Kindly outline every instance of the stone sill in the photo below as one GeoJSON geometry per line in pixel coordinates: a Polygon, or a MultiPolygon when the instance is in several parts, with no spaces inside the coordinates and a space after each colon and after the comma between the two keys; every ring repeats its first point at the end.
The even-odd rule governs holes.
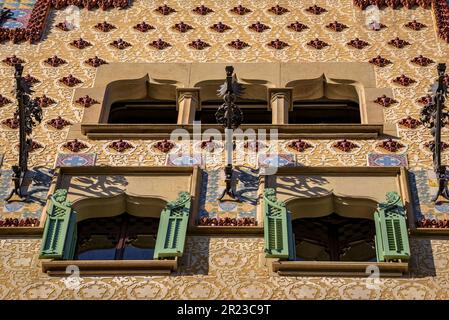
{"type": "Polygon", "coordinates": [[[380,272],[380,277],[402,277],[408,270],[408,263],[400,262],[343,262],[339,261],[334,262],[320,261],[274,261],[272,264],[272,270],[282,276],[339,276],[368,277],[369,273],[366,272],[368,266],[373,266],[378,267],[380,272]]]}
{"type": "Polygon", "coordinates": [[[411,230],[412,235],[416,235],[418,236],[422,235],[435,236],[449,236],[449,228],[421,228],[419,227],[411,230]]]}
{"type": "Polygon", "coordinates": [[[263,235],[264,231],[263,226],[191,226],[189,230],[188,234],[198,234],[202,235],[207,234],[224,234],[229,235],[227,234],[248,235],[263,235]]]}
{"type": "Polygon", "coordinates": [[[80,275],[95,276],[144,275],[168,275],[173,271],[177,270],[178,259],[176,258],[172,260],[125,260],[121,261],[101,260],[92,260],[88,261],[84,260],[65,260],[61,261],[53,260],[42,260],[42,272],[46,273],[50,276],[69,276],[65,269],[69,266],[77,266],[80,271],[80,275]]]}
{"type": "Polygon", "coordinates": [[[43,233],[43,227],[38,226],[36,227],[0,227],[0,235],[16,235],[27,236],[42,235],[43,233]]]}

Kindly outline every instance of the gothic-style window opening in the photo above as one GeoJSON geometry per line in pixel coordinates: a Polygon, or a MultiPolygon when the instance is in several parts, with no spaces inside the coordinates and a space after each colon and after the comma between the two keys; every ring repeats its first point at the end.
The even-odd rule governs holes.
{"type": "Polygon", "coordinates": [[[289,112],[289,124],[316,124],[361,123],[359,104],[356,102],[348,100],[323,99],[311,100],[294,101],[293,106],[293,110],[289,112]]]}
{"type": "Polygon", "coordinates": [[[114,102],[111,107],[108,119],[108,123],[117,124],[177,124],[178,112],[176,109],[176,102],[168,100],[126,100],[122,101],[114,102]]]}

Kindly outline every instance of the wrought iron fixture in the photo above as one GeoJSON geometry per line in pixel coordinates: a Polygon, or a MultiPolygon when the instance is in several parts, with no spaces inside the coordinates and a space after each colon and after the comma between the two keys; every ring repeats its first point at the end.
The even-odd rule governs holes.
{"type": "Polygon", "coordinates": [[[441,129],[448,123],[449,115],[448,110],[445,109],[444,105],[447,95],[447,86],[444,81],[446,66],[444,63],[439,63],[437,68],[438,74],[438,81],[431,86],[430,93],[432,98],[430,102],[424,106],[421,112],[421,121],[429,128],[431,128],[431,133],[434,138],[434,143],[430,145],[430,148],[433,153],[433,161],[434,169],[438,182],[438,191],[432,199],[435,203],[440,195],[449,201],[449,191],[447,186],[449,177],[446,172],[446,166],[441,164],[441,154],[442,150],[441,133],[441,129]]]}
{"type": "Polygon", "coordinates": [[[22,191],[22,186],[29,166],[27,166],[29,153],[32,147],[32,140],[30,137],[32,130],[42,119],[42,110],[38,102],[30,97],[32,92],[29,84],[27,83],[22,75],[23,71],[23,66],[20,64],[15,64],[15,78],[16,82],[15,91],[18,104],[18,109],[14,116],[18,118],[19,126],[19,164],[12,166],[13,173],[12,180],[15,185],[5,201],[9,201],[15,193],[17,195],[23,200],[24,195],[22,191]]]}
{"type": "Polygon", "coordinates": [[[14,15],[10,8],[2,8],[0,11],[0,25],[4,22],[5,22],[9,19],[13,18],[14,15]]]}
{"type": "Polygon", "coordinates": [[[238,97],[242,95],[244,89],[242,85],[238,83],[236,75],[234,73],[234,68],[230,66],[225,67],[226,73],[226,81],[219,89],[217,95],[223,98],[224,102],[218,109],[215,115],[217,123],[222,125],[225,129],[226,149],[226,158],[227,164],[224,171],[225,173],[225,179],[226,187],[218,201],[223,201],[230,200],[239,201],[232,187],[232,180],[233,168],[232,164],[233,152],[235,148],[235,144],[233,140],[233,131],[239,127],[243,120],[243,115],[242,111],[235,103],[238,97]],[[228,198],[224,199],[227,194],[228,198]]]}

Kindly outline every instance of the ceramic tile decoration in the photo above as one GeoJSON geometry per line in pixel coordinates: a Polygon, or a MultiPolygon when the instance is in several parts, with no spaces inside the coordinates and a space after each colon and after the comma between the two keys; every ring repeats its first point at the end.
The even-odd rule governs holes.
{"type": "Polygon", "coordinates": [[[68,166],[94,166],[96,161],[96,154],[94,153],[88,153],[86,154],[58,154],[55,165],[55,167],[68,166]]]}
{"type": "Polygon", "coordinates": [[[381,167],[397,166],[406,167],[408,166],[407,156],[406,155],[398,154],[383,154],[371,153],[369,154],[368,155],[368,166],[381,167]]]}
{"type": "Polygon", "coordinates": [[[171,153],[167,155],[166,161],[166,165],[169,166],[202,166],[203,164],[203,159],[201,154],[196,154],[194,155],[178,153],[172,154],[171,153]]]}

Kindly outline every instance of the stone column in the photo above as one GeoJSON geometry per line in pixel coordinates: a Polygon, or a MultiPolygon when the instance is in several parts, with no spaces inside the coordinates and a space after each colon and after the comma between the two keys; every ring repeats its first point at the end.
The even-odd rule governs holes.
{"type": "Polygon", "coordinates": [[[195,118],[195,114],[196,110],[199,110],[199,88],[177,88],[177,103],[178,117],[177,124],[192,124],[195,118]]]}
{"type": "Polygon", "coordinates": [[[292,110],[293,106],[292,101],[292,89],[288,88],[270,88],[269,93],[270,101],[269,106],[272,112],[272,124],[288,124],[288,113],[292,110]]]}

